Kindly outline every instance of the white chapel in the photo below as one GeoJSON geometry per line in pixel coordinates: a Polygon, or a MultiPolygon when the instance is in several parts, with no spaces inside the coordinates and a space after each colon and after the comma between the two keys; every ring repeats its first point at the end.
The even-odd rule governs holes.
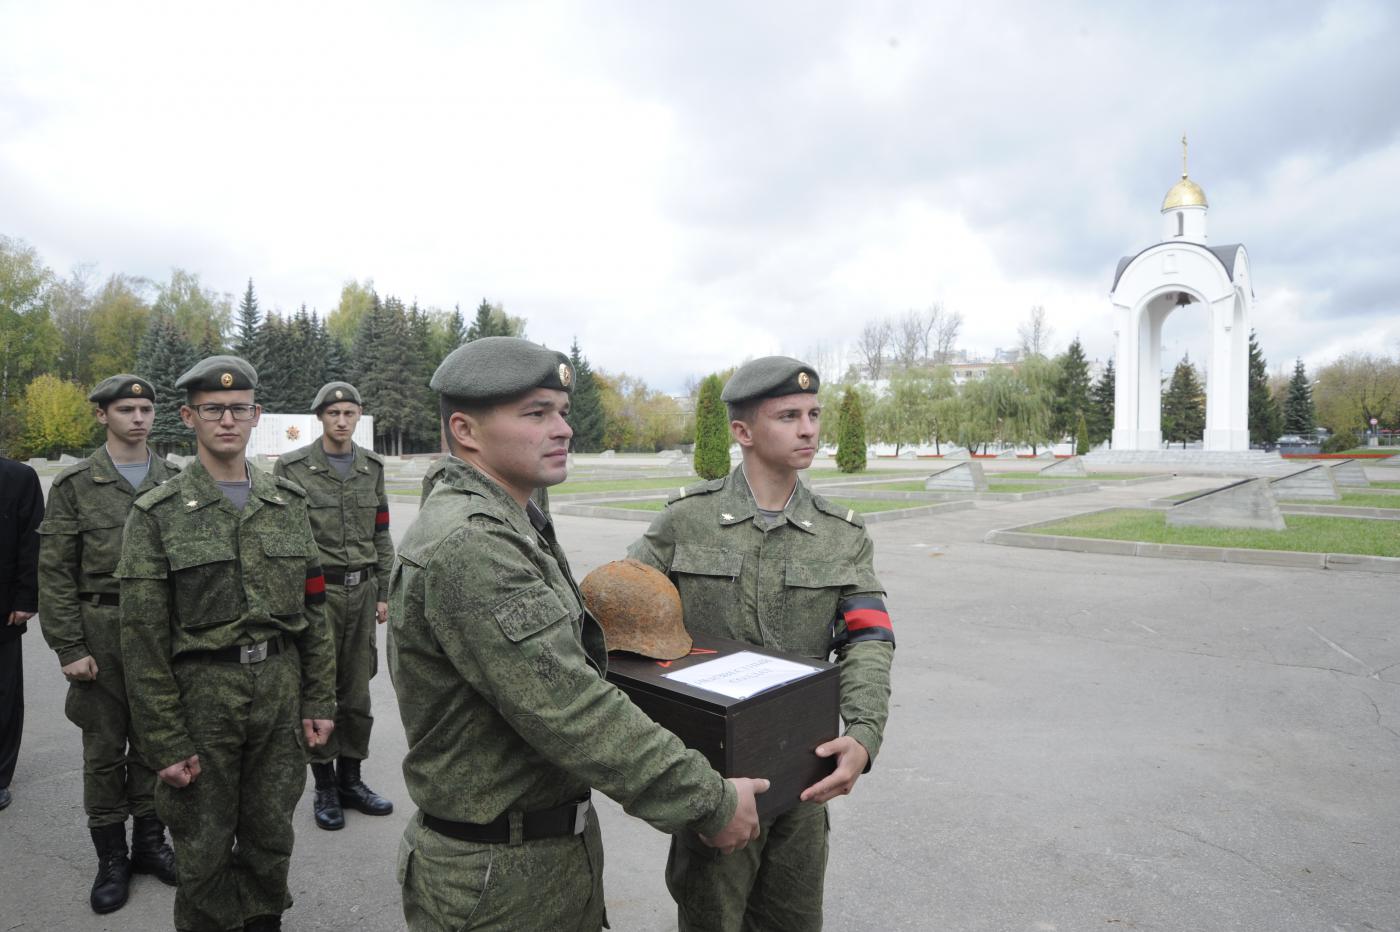
{"type": "Polygon", "coordinates": [[[1209,346],[1206,370],[1206,425],[1202,444],[1205,451],[1248,452],[1248,346],[1253,295],[1247,251],[1239,244],[1212,246],[1208,240],[1208,200],[1202,187],[1187,176],[1186,141],[1183,136],[1182,176],[1167,193],[1161,207],[1162,241],[1118,262],[1111,293],[1116,342],[1116,383],[1113,451],[1161,451],[1161,339],[1163,322],[1175,309],[1195,304],[1204,306],[1209,330],[1209,346]]]}

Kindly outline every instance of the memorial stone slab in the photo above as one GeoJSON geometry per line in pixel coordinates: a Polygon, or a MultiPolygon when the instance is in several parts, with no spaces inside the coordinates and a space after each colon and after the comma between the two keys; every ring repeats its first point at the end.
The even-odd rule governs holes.
{"type": "Polygon", "coordinates": [[[1338,487],[1358,488],[1370,488],[1370,482],[1361,463],[1356,460],[1344,460],[1330,464],[1331,476],[1338,487]]]}
{"type": "Polygon", "coordinates": [[[940,491],[984,492],[989,489],[981,463],[969,461],[944,468],[928,476],[925,482],[925,490],[940,491]]]}
{"type": "Polygon", "coordinates": [[[1039,470],[1039,475],[1050,476],[1072,476],[1087,477],[1088,473],[1080,457],[1075,456],[1067,459],[1057,460],[1039,470]]]}
{"type": "Polygon", "coordinates": [[[1168,526],[1286,530],[1286,525],[1270,480],[1261,478],[1242,480],[1226,486],[1206,491],[1177,503],[1166,512],[1166,522],[1168,526]]]}
{"type": "Polygon", "coordinates": [[[1272,480],[1274,494],[1279,499],[1302,499],[1332,501],[1340,500],[1340,496],[1330,468],[1324,464],[1318,464],[1272,480]]]}

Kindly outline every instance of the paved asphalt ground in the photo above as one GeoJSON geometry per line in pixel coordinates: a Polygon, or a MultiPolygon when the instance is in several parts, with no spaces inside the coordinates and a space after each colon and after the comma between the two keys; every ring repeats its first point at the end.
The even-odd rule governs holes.
{"type": "MultiPolygon", "coordinates": [[[[898,636],[893,714],[878,766],[832,808],[832,850],[827,882],[828,930],[970,930],[1044,932],[1095,930],[1326,932],[1400,929],[1400,584],[1394,576],[1117,557],[999,547],[981,543],[985,531],[1206,486],[1210,480],[1180,480],[1024,503],[981,503],[977,509],[871,526],[898,636]]],[[[149,877],[137,877],[127,908],[103,918],[85,905],[95,863],[82,814],[79,736],[62,714],[64,687],[54,658],[34,629],[25,639],[28,718],[12,806],[0,815],[0,930],[144,930],[169,928],[172,891],[149,877]]],[[[374,819],[349,812],[343,832],[319,832],[311,821],[309,790],[298,809],[289,930],[390,930],[402,927],[394,869],[398,835],[412,810],[398,769],[404,742],[387,673],[373,684],[378,721],[366,778],[399,805],[392,817],[374,819]]],[[[661,875],[667,839],[603,800],[608,908],[614,930],[673,930],[674,921],[661,875]]],[[[559,517],[558,526],[579,574],[620,555],[642,525],[608,519],[559,517]]],[[[410,524],[417,506],[395,503],[392,522],[399,533],[410,524]]]]}

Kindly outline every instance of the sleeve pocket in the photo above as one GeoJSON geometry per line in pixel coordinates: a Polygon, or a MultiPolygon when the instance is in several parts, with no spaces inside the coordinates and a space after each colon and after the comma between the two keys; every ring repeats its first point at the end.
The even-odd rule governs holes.
{"type": "Polygon", "coordinates": [[[502,631],[509,640],[517,643],[568,617],[568,611],[548,585],[542,582],[517,593],[498,604],[493,612],[502,631]]]}

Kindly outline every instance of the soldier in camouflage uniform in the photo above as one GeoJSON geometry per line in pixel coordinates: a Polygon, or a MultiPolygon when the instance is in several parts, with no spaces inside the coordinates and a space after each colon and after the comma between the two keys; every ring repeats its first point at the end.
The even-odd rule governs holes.
{"type": "Polygon", "coordinates": [[[744,462],[727,477],[689,487],[672,499],[628,554],[668,574],[680,590],[686,627],[693,632],[734,639],[822,660],[834,652],[841,669],[841,713],[846,733],[816,749],[816,754],[837,760],[833,774],[803,791],[803,803],[764,824],[759,839],[734,857],[718,858],[689,831],[673,836],[666,881],[676,903],[681,931],[820,930],[828,825],[824,802],[849,791],[878,753],[887,716],[894,640],[880,582],[873,570],[873,546],[858,515],[809,491],[797,478],[815,455],[818,432],[818,375],[809,365],[784,357],[767,357],[744,364],[727,383],[721,397],[729,406],[732,434],[741,447],[744,462]]]}
{"type": "Polygon", "coordinates": [[[326,583],[326,614],[336,646],[336,727],[327,743],[309,754],[314,781],[313,812],[317,826],[336,831],[345,825],[343,808],[353,808],[367,815],[389,815],[394,804],[369,788],[361,778],[361,764],[368,756],[372,723],[370,681],[377,672],[376,624],[387,620],[387,597],[393,554],[382,458],[351,440],[362,412],[361,396],[353,384],[333,381],[320,388],[311,406],[323,426],[323,437],[278,458],[273,474],[293,481],[305,489],[312,531],[318,545],[326,583]]]}
{"type": "Polygon", "coordinates": [[[107,438],[93,455],[65,469],[53,481],[40,533],[40,619],[44,638],[55,653],[69,685],[65,715],[82,730],[84,809],[100,865],[88,899],[95,913],[117,910],[127,902],[131,872],[152,873],[168,885],[176,882],[174,858],[153,803],[155,777],[134,744],[120,649],[119,581],[114,575],[122,544],[122,530],[135,498],[175,476],[179,469],[151,452],[146,443],[154,415],[155,391],[149,380],[123,373],[101,381],[89,395],[107,438]],[[129,861],[125,825],[128,814],[134,818],[129,861]]]}
{"type": "Polygon", "coordinates": [[[550,520],[530,500],[531,490],[563,481],[567,468],[567,410],[573,375],[566,356],[520,339],[501,337],[477,340],[450,353],[432,378],[453,450],[417,520],[400,544],[391,591],[387,656],[409,747],[403,768],[410,795],[419,808],[404,832],[397,866],[406,923],[411,932],[598,930],[605,922],[601,836],[588,793],[596,786],[633,814],[664,830],[692,829],[726,852],[744,846],[757,826],[754,792],[767,789],[767,780],[725,780],[605,680],[606,649],[601,628],[586,613],[550,520]]]}
{"type": "Polygon", "coordinates": [[[282,912],[291,905],[287,881],[293,843],[292,815],[306,780],[306,748],[322,745],[334,729],[334,646],[324,616],[325,584],[301,486],[249,468],[244,452],[260,412],[253,398],[258,376],[251,365],[237,357],[214,356],[197,363],[175,383],[188,393],[180,418],[195,432],[198,456],[182,474],[138,499],[128,519],[117,576],[121,579],[121,642],[133,719],[141,749],[159,778],[154,801],[175,842],[179,883],[173,908],[176,928],[191,930],[280,930],[282,912]]]}

